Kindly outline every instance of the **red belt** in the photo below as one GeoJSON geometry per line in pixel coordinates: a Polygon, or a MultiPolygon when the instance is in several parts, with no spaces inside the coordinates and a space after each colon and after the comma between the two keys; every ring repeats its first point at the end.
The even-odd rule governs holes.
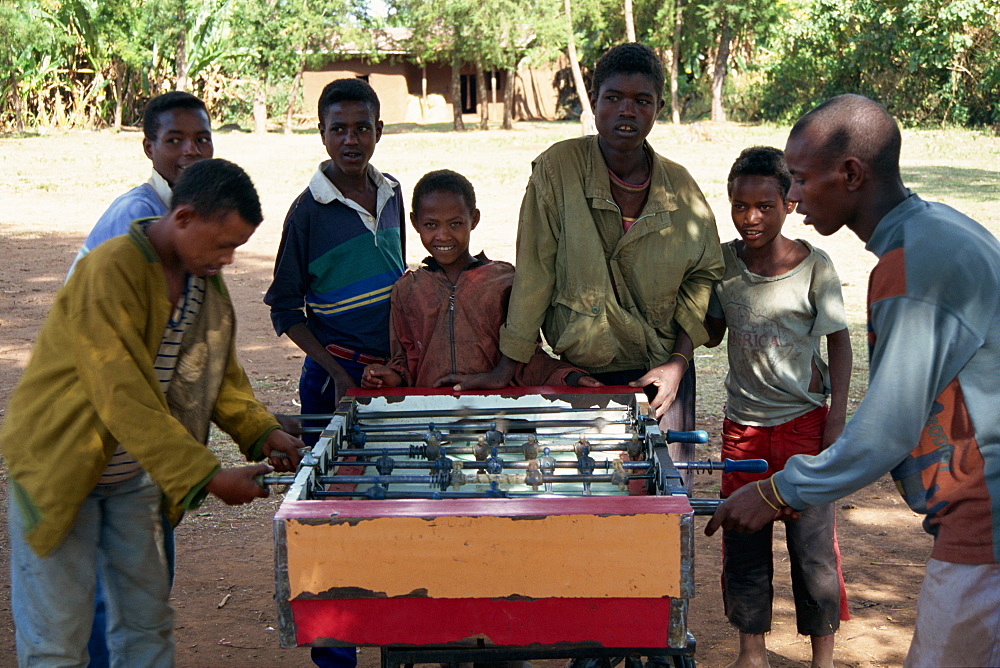
{"type": "Polygon", "coordinates": [[[359,352],[334,344],[329,344],[324,347],[333,356],[340,359],[356,362],[367,365],[372,364],[384,364],[387,360],[385,358],[374,356],[359,352]]]}

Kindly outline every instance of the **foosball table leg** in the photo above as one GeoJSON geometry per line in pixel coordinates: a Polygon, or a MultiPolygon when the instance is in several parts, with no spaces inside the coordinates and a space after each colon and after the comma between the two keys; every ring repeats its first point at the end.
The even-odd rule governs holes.
{"type": "Polygon", "coordinates": [[[383,646],[380,649],[381,668],[397,668],[401,666],[403,668],[413,668],[414,663],[394,660],[391,648],[383,646]]]}
{"type": "MultiPolygon", "coordinates": [[[[674,650],[668,655],[661,655],[649,656],[646,664],[646,668],[696,668],[696,662],[694,656],[696,645],[695,637],[689,632],[687,634],[687,646],[682,650],[674,650]]],[[[625,668],[632,668],[630,665],[625,668]]]]}

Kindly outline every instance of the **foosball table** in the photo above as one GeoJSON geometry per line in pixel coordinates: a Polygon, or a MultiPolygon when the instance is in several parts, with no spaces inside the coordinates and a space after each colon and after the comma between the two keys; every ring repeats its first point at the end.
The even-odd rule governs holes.
{"type": "Polygon", "coordinates": [[[683,474],[722,469],[765,470],[766,462],[674,462],[668,454],[668,441],[706,442],[706,432],[661,432],[641,390],[608,388],[509,388],[501,391],[455,394],[449,391],[352,391],[332,416],[303,416],[330,420],[294,475],[264,477],[263,484],[289,486],[274,519],[276,593],[282,646],[381,646],[384,664],[492,662],[514,659],[626,657],[633,665],[643,657],[660,657],[676,666],[693,666],[695,642],[685,623],[689,597],[693,597],[693,514],[712,512],[718,500],[689,498],[683,474]]]}

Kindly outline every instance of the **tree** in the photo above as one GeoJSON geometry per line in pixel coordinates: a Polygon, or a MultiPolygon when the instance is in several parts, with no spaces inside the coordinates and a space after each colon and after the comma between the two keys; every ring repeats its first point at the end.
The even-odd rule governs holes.
{"type": "Polygon", "coordinates": [[[476,22],[476,34],[492,35],[494,39],[472,40],[466,45],[471,58],[480,59],[497,69],[505,70],[503,129],[512,129],[514,106],[514,86],[518,71],[524,65],[536,64],[553,60],[562,48],[564,29],[558,9],[558,0],[538,0],[533,3],[524,3],[517,0],[484,0],[478,7],[476,22]]]}
{"type": "Polygon", "coordinates": [[[287,27],[289,48],[294,55],[295,65],[282,129],[286,134],[291,132],[292,118],[298,99],[300,87],[304,72],[311,60],[323,58],[314,54],[325,54],[350,45],[352,50],[367,53],[373,58],[378,58],[374,38],[382,26],[379,22],[367,14],[367,4],[362,0],[285,0],[294,7],[293,18],[287,27]]]}
{"type": "Polygon", "coordinates": [[[411,35],[405,46],[419,64],[436,61],[449,63],[452,69],[451,82],[451,102],[453,106],[453,130],[463,131],[461,91],[461,69],[464,55],[462,49],[463,34],[462,27],[467,23],[466,18],[475,9],[472,0],[389,0],[390,20],[411,30],[411,35]]]}
{"type": "Polygon", "coordinates": [[[36,3],[26,3],[20,7],[5,3],[0,5],[0,71],[3,77],[0,81],[0,101],[5,112],[0,118],[0,128],[11,125],[18,132],[24,132],[29,106],[28,97],[37,96],[38,100],[33,120],[37,121],[41,111],[40,99],[54,77],[56,69],[51,60],[58,49],[57,38],[53,21],[49,20],[43,8],[36,3]]]}
{"type": "Polygon", "coordinates": [[[712,70],[711,91],[711,120],[717,122],[726,122],[726,117],[723,99],[725,81],[727,72],[732,34],[732,18],[725,12],[720,18],[719,33],[712,70]]]}
{"type": "MultiPolygon", "coordinates": [[[[452,101],[454,112],[453,126],[456,130],[465,128],[461,116],[462,101],[460,96],[461,68],[468,63],[476,68],[481,103],[486,106],[485,73],[487,69],[505,71],[503,128],[512,128],[514,85],[518,69],[523,63],[541,62],[554,58],[562,43],[562,26],[555,0],[541,0],[531,4],[513,0],[392,0],[393,21],[413,31],[407,47],[417,64],[435,61],[449,63],[452,70],[452,101]]],[[[480,127],[486,126],[481,116],[480,127]]]]}
{"type": "Polygon", "coordinates": [[[108,96],[114,107],[112,125],[119,130],[122,122],[122,109],[127,72],[141,63],[143,48],[138,36],[145,32],[141,29],[143,18],[140,5],[121,2],[99,2],[95,0],[65,0],[53,6],[53,15],[65,32],[66,40],[73,48],[63,54],[73,71],[80,76],[75,77],[73,82],[78,88],[74,91],[72,112],[75,117],[74,122],[90,126],[100,123],[108,96]],[[105,95],[109,87],[112,95],[105,95]]]}
{"type": "Polygon", "coordinates": [[[760,95],[760,115],[766,119],[785,120],[795,118],[820,100],[844,92],[857,92],[881,101],[904,125],[943,122],[976,125],[1000,123],[1000,104],[995,91],[1000,90],[1000,0],[896,0],[889,6],[882,0],[855,0],[845,3],[834,0],[817,0],[803,6],[772,46],[772,56],[763,68],[767,74],[760,95]]]}
{"type": "Polygon", "coordinates": [[[730,0],[684,0],[676,5],[671,42],[671,52],[678,62],[670,67],[680,71],[686,69],[691,80],[702,79],[701,92],[707,88],[711,120],[721,122],[727,119],[725,96],[727,78],[733,65],[732,56],[735,47],[748,58],[752,59],[755,47],[766,43],[777,26],[781,26],[783,14],[789,12],[788,6],[763,0],[745,0],[737,3],[730,0]]]}
{"type": "Polygon", "coordinates": [[[671,58],[669,66],[669,77],[671,116],[673,124],[677,125],[681,123],[678,87],[680,64],[680,48],[683,23],[683,13],[684,9],[683,0],[676,0],[674,23],[673,38],[671,42],[671,58]]]}
{"type": "Polygon", "coordinates": [[[293,38],[293,26],[300,18],[298,10],[303,6],[296,3],[273,0],[236,0],[234,8],[234,29],[231,34],[234,44],[240,48],[240,54],[235,61],[239,71],[250,83],[252,90],[252,111],[255,134],[266,134],[268,113],[267,107],[269,82],[273,79],[290,79],[298,68],[300,58],[296,52],[298,45],[293,38]]]}
{"type": "Polygon", "coordinates": [[[571,4],[571,0],[564,0],[564,4],[567,27],[567,51],[570,63],[574,83],[581,106],[581,128],[584,135],[597,133],[594,115],[580,65],[576,49],[571,4]]]}
{"type": "Polygon", "coordinates": [[[461,51],[458,46],[462,39],[462,31],[457,21],[451,25],[452,32],[451,65],[451,93],[453,113],[453,130],[464,132],[465,128],[462,116],[463,102],[461,95],[461,72],[462,64],[461,51]]]}
{"type": "Polygon", "coordinates": [[[636,33],[633,12],[633,4],[632,0],[624,0],[624,11],[625,33],[625,38],[627,42],[636,42],[636,33]]]}
{"type": "MultiPolygon", "coordinates": [[[[712,117],[789,121],[825,97],[850,90],[876,97],[906,124],[946,122],[971,125],[1000,124],[1000,0],[744,0],[538,0],[388,0],[396,22],[412,30],[408,56],[423,67],[432,62],[452,64],[456,79],[452,92],[456,128],[461,126],[461,68],[475,68],[482,105],[479,127],[488,127],[487,72],[504,71],[504,127],[513,122],[515,82],[519,68],[547,62],[563,49],[569,56],[585,123],[588,116],[587,71],[601,53],[627,35],[656,49],[669,72],[672,117],[712,113],[712,117]]],[[[174,88],[188,89],[203,98],[215,116],[241,121],[256,108],[256,128],[265,129],[268,109],[281,104],[288,132],[308,61],[343,47],[379,59],[372,35],[379,34],[380,22],[368,15],[365,0],[0,0],[0,129],[22,130],[33,125],[99,127],[137,121],[147,97],[174,88]]]]}

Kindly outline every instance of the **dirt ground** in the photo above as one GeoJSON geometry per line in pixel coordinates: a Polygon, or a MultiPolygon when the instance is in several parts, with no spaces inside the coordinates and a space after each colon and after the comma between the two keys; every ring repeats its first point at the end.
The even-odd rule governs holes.
{"type": "MultiPolygon", "coordinates": [[[[149,168],[138,150],[138,135],[82,134],[0,141],[0,365],[0,408],[5,407],[38,329],[87,230],[115,195],[146,178],[149,168]]],[[[177,531],[177,573],[172,599],[176,614],[177,663],[181,666],[308,666],[308,649],[279,649],[274,595],[272,517],[280,499],[275,498],[232,509],[212,499],[186,518],[177,531]]],[[[841,626],[836,649],[837,666],[871,667],[901,665],[915,618],[915,604],[931,542],[886,478],[838,503],[839,535],[852,619],[841,626]]],[[[316,136],[266,137],[218,136],[216,154],[244,164],[260,187],[267,220],[225,275],[240,317],[239,352],[262,401],[276,412],[296,412],[295,391],[301,354],[288,340],[275,338],[260,296],[267,287],[284,209],[305,183],[321,153],[316,136]]],[[[738,637],[724,619],[719,588],[720,540],[702,535],[705,518],[696,518],[696,594],[687,621],[698,642],[697,659],[700,666],[723,666],[733,659],[738,637]]],[[[561,134],[571,137],[575,129],[538,130],[538,139],[517,139],[526,165],[502,173],[482,193],[485,222],[501,221],[476,239],[494,257],[513,260],[514,208],[522,190],[530,157],[561,134]]],[[[768,641],[772,666],[809,665],[809,640],[796,635],[786,557],[780,540],[776,540],[775,621],[768,641]]],[[[844,234],[825,242],[840,270],[855,329],[862,323],[865,275],[870,266],[856,241],[844,234]]],[[[11,617],[6,530],[0,532],[0,667],[14,665],[14,631],[11,617]]],[[[671,141],[686,152],[723,152],[727,170],[736,144],[760,143],[760,137],[739,129],[720,146],[698,135],[664,135],[652,143],[671,141]]],[[[719,426],[717,392],[700,402],[700,424],[715,435],[719,426]]],[[[386,135],[374,162],[394,160],[408,148],[401,138],[386,135]]],[[[719,174],[703,177],[693,168],[719,215],[719,174]]],[[[435,161],[421,161],[395,172],[409,185],[435,161]]],[[[707,475],[699,485],[699,495],[717,494],[718,479],[707,475]]],[[[857,341],[855,389],[863,385],[865,363],[857,341]]],[[[365,647],[361,652],[363,666],[377,666],[379,650],[365,647]]],[[[0,466],[0,501],[6,506],[5,470],[0,466]]],[[[410,260],[420,259],[416,236],[410,235],[410,260]]],[[[215,448],[231,464],[238,463],[225,444],[215,448]]],[[[418,137],[419,142],[452,142],[451,136],[418,137]]],[[[722,377],[700,379],[706,391],[722,377]]],[[[780,130],[763,137],[780,146],[780,130]]],[[[719,223],[724,240],[732,237],[728,224],[719,223]]],[[[488,133],[476,141],[500,142],[488,133]]],[[[796,237],[809,234],[798,225],[796,237]]],[[[486,164],[465,171],[489,170],[486,164]]]]}

